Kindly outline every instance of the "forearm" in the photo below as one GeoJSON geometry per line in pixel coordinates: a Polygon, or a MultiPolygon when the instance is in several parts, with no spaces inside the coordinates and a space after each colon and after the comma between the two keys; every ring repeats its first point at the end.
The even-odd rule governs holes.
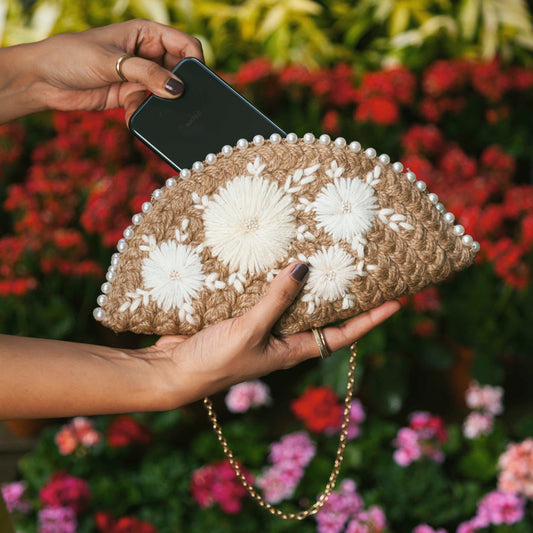
{"type": "Polygon", "coordinates": [[[40,57],[40,43],[31,43],[4,48],[0,48],[0,124],[5,123],[23,116],[46,109],[41,97],[39,86],[39,80],[36,74],[38,64],[42,61],[40,57]]]}
{"type": "Polygon", "coordinates": [[[168,377],[165,370],[167,363],[156,358],[157,354],[149,350],[130,351],[85,344],[0,335],[0,419],[61,417],[66,416],[153,411],[171,408],[167,383],[168,377]]]}

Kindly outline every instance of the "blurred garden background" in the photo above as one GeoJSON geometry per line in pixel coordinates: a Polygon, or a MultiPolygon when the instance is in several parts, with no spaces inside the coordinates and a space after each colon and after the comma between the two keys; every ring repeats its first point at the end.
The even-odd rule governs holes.
{"type": "MultiPolygon", "coordinates": [[[[271,517],[245,496],[226,462],[200,403],[169,412],[52,420],[39,434],[34,449],[19,461],[17,479],[1,480],[3,493],[19,532],[210,532],[288,531],[330,533],[533,532],[533,282],[533,28],[530,4],[521,0],[244,0],[236,2],[199,0],[4,0],[0,2],[0,38],[3,46],[41,39],[55,33],[81,30],[141,16],[170,24],[201,39],[207,63],[286,131],[341,136],[388,154],[418,175],[482,246],[476,265],[440,285],[405,300],[402,312],[359,342],[357,390],[346,457],[335,494],[315,518],[290,523],[271,517]]],[[[92,312],[118,239],[144,201],[175,172],[129,135],[122,110],[106,112],[42,113],[0,127],[0,333],[125,346],[149,345],[155,339],[129,334],[113,335],[93,319],[92,312]]],[[[218,394],[214,400],[237,456],[267,499],[289,511],[303,510],[324,488],[336,452],[349,354],[344,351],[325,361],[313,361],[218,394]]]]}

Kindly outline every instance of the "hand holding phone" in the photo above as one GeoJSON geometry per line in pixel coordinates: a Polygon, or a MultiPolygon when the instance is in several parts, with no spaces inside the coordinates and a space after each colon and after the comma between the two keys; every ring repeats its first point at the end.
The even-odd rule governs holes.
{"type": "Polygon", "coordinates": [[[190,168],[195,161],[202,161],[208,153],[218,153],[224,145],[235,145],[239,139],[244,138],[250,141],[258,134],[268,138],[274,132],[286,137],[284,132],[223,80],[197,59],[193,58],[184,58],[172,71],[184,82],[185,88],[181,97],[177,99],[165,99],[151,94],[132,116],[129,123],[130,131],[175,169],[190,168]]]}

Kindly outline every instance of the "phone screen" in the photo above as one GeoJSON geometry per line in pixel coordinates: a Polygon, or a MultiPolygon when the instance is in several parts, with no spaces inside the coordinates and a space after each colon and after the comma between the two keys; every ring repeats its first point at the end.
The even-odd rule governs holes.
{"type": "Polygon", "coordinates": [[[190,168],[195,161],[203,161],[207,153],[218,153],[224,145],[235,145],[239,139],[244,138],[251,141],[255,135],[262,135],[267,139],[273,132],[285,136],[284,132],[215,74],[195,58],[186,58],[177,65],[173,72],[184,82],[185,89],[181,97],[172,100],[150,95],[134,114],[130,121],[130,128],[132,132],[176,169],[190,168]]]}

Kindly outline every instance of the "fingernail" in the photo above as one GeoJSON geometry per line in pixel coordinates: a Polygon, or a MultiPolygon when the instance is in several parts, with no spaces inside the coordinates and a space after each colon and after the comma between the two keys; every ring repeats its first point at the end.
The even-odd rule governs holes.
{"type": "Polygon", "coordinates": [[[293,268],[290,274],[290,275],[295,281],[299,282],[299,283],[303,281],[307,275],[309,270],[309,268],[306,264],[302,263],[300,263],[293,268]]]}
{"type": "Polygon", "coordinates": [[[177,96],[183,93],[184,87],[183,83],[182,83],[178,80],[174,78],[169,78],[166,83],[165,85],[165,89],[166,91],[174,96],[177,96]]]}

